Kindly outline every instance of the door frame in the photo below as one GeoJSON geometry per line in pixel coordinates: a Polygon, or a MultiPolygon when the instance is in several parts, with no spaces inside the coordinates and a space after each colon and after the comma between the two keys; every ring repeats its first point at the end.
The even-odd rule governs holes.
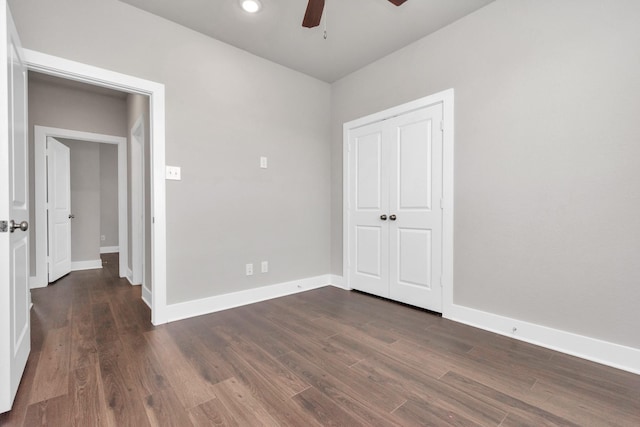
{"type": "Polygon", "coordinates": [[[82,141],[89,143],[98,143],[115,144],[118,148],[118,218],[119,234],[118,241],[120,253],[119,275],[124,278],[127,271],[127,251],[128,247],[127,224],[127,158],[126,154],[127,138],[86,132],[34,125],[34,152],[35,224],[35,257],[36,275],[30,278],[30,285],[31,289],[46,287],[48,283],[47,255],[48,251],[47,226],[47,159],[47,137],[70,139],[82,141]]]}
{"type": "Polygon", "coordinates": [[[454,229],[454,89],[452,88],[416,100],[344,123],[343,128],[343,277],[345,288],[352,290],[349,277],[350,264],[349,255],[350,251],[349,230],[350,223],[349,210],[350,193],[349,178],[351,171],[349,157],[350,153],[349,146],[350,132],[355,129],[423,108],[442,103],[443,111],[443,197],[442,276],[442,313],[445,317],[453,308],[453,275],[454,253],[453,249],[454,229]]]}
{"type": "Polygon", "coordinates": [[[145,256],[144,252],[145,246],[145,181],[144,158],[145,154],[144,145],[144,115],[140,115],[130,130],[131,152],[131,241],[132,262],[130,282],[135,285],[141,285],[147,289],[144,276],[145,268],[145,256]],[[139,151],[140,155],[139,159],[134,158],[134,145],[139,144],[140,149],[139,151]],[[140,188],[134,187],[134,174],[138,177],[140,188]],[[141,237],[138,243],[135,237],[139,234],[141,237]],[[135,218],[142,218],[142,221],[136,221],[135,218]],[[141,201],[140,206],[135,201],[141,201]],[[138,137],[142,133],[142,140],[138,137]]]}
{"type": "Polygon", "coordinates": [[[154,326],[168,322],[166,295],[166,196],[165,169],[165,88],[163,84],[42,53],[24,48],[25,63],[30,70],[67,79],[126,92],[148,96],[150,101],[150,129],[151,183],[151,213],[152,222],[151,245],[152,281],[151,310],[151,320],[154,326]]]}

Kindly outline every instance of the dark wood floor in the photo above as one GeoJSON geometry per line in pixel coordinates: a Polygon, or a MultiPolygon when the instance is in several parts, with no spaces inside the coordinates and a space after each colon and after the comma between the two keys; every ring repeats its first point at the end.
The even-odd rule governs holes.
{"type": "Polygon", "coordinates": [[[32,330],[32,352],[12,411],[0,416],[1,426],[159,426],[220,425],[243,426],[276,425],[303,426],[446,425],[481,426],[612,425],[640,426],[640,377],[448,321],[429,313],[354,292],[326,288],[157,327],[150,325],[150,311],[140,299],[140,290],[117,277],[117,256],[109,256],[103,270],[74,272],[48,288],[33,291],[32,330]]]}

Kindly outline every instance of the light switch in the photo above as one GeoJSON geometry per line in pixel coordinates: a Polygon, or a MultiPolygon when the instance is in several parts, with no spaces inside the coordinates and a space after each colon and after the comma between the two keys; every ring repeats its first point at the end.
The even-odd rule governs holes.
{"type": "Polygon", "coordinates": [[[166,179],[169,180],[181,180],[181,168],[177,166],[166,166],[166,179]]]}
{"type": "Polygon", "coordinates": [[[267,157],[262,156],[261,158],[260,156],[260,167],[265,169],[268,168],[268,161],[267,157]]]}

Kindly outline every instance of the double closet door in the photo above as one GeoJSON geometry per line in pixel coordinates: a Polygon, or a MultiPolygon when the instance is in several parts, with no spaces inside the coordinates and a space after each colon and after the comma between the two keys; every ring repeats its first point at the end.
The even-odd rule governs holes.
{"type": "Polygon", "coordinates": [[[350,130],[348,137],[348,237],[348,279],[351,288],[438,312],[442,312],[442,239],[443,223],[442,206],[443,168],[442,103],[424,108],[350,130]]]}

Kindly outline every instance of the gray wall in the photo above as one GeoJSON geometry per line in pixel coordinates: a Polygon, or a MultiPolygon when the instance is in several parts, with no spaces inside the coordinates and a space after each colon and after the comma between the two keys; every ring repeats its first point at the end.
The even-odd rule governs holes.
{"type": "Polygon", "coordinates": [[[250,54],[115,0],[92,1],[78,0],[22,0],[9,2],[24,47],[163,83],[166,87],[166,163],[182,167],[183,181],[167,181],[167,272],[168,304],[328,273],[330,267],[330,124],[329,119],[330,85],[250,54]],[[244,273],[244,263],[256,263],[269,260],[270,272],[247,277],[244,273]],[[259,169],[259,156],[269,156],[269,170],[259,169]]]}
{"type": "Polygon", "coordinates": [[[640,2],[633,0],[602,1],[598,0],[501,0],[333,84],[332,91],[332,272],[342,273],[342,123],[446,88],[455,88],[455,234],[454,303],[640,349],[640,261],[640,184],[638,164],[640,157],[640,48],[640,2]]]}
{"type": "MultiPolygon", "coordinates": [[[[126,100],[123,96],[117,97],[101,93],[88,86],[77,87],[29,72],[29,134],[30,206],[35,206],[34,171],[34,134],[33,130],[35,125],[53,127],[118,136],[126,136],[126,100]]],[[[35,210],[31,208],[30,215],[31,232],[30,237],[31,259],[35,259],[35,210]]],[[[31,274],[35,275],[35,263],[31,262],[31,274]]]]}
{"type": "Polygon", "coordinates": [[[100,247],[114,247],[119,245],[118,208],[118,147],[114,144],[106,144],[102,143],[97,145],[99,146],[100,164],[100,235],[105,236],[105,240],[100,242],[100,247]]]}
{"type": "MultiPolygon", "coordinates": [[[[129,206],[132,206],[131,175],[131,146],[132,130],[138,119],[142,117],[144,124],[144,200],[145,217],[144,222],[145,231],[144,254],[145,263],[144,280],[144,284],[150,291],[152,287],[151,238],[151,199],[150,174],[151,168],[150,157],[150,133],[149,118],[150,108],[148,96],[136,94],[129,94],[127,100],[128,157],[128,184],[129,206]]],[[[128,253],[128,264],[131,269],[132,264],[132,245],[133,241],[131,231],[131,227],[129,227],[128,233],[128,240],[129,244],[128,253]]],[[[131,211],[129,208],[128,217],[128,224],[132,224],[131,215],[131,211]]]]}
{"type": "Polygon", "coordinates": [[[101,202],[100,144],[64,139],[57,140],[70,148],[70,169],[71,213],[76,217],[71,220],[71,262],[100,260],[101,202]]]}

